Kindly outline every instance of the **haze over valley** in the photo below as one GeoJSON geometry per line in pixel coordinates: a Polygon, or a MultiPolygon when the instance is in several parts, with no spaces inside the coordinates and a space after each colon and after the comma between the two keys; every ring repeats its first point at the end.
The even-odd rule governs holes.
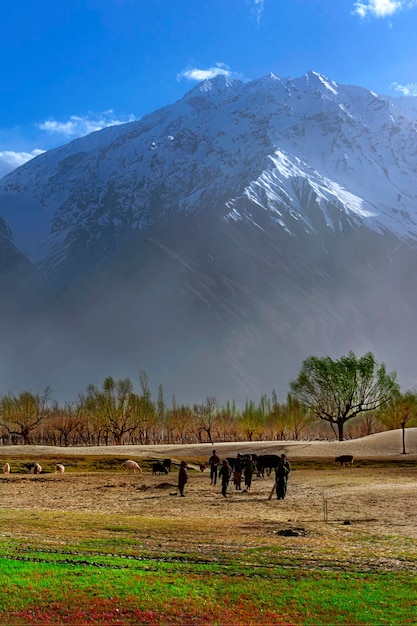
{"type": "Polygon", "coordinates": [[[352,350],[360,354],[370,350],[392,370],[396,369],[403,387],[411,388],[417,378],[415,319],[416,306],[417,108],[410,99],[379,96],[361,87],[339,84],[314,71],[294,79],[271,74],[247,83],[222,76],[203,81],[181,99],[134,122],[104,129],[42,154],[4,177],[0,182],[1,284],[6,297],[1,302],[3,360],[1,373],[4,390],[42,389],[49,384],[58,397],[71,400],[91,382],[98,383],[106,376],[137,378],[139,370],[146,370],[154,388],[161,382],[166,392],[186,401],[198,401],[210,394],[222,401],[233,398],[240,402],[275,388],[281,396],[287,393],[289,380],[297,374],[302,361],[311,354],[337,356],[352,350]]]}

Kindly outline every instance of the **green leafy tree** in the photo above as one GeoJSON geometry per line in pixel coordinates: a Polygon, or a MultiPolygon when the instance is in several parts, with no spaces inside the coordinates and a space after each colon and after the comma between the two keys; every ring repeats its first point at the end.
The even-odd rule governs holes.
{"type": "Polygon", "coordinates": [[[51,391],[49,387],[41,394],[35,394],[28,391],[24,391],[17,395],[10,393],[3,397],[0,404],[0,416],[1,424],[9,434],[21,437],[25,445],[31,444],[33,434],[45,420],[51,416],[52,408],[50,400],[51,391]]]}
{"type": "Polygon", "coordinates": [[[302,432],[312,420],[311,414],[305,405],[304,405],[296,398],[289,394],[287,395],[287,403],[285,410],[287,417],[287,423],[292,432],[292,438],[297,441],[300,439],[302,432]]]}
{"type": "Polygon", "coordinates": [[[378,365],[373,354],[369,352],[359,359],[351,350],[346,356],[342,356],[339,360],[334,360],[329,357],[310,357],[304,361],[297,379],[290,382],[290,386],[293,396],[310,410],[314,416],[330,423],[333,430],[337,427],[338,441],[343,441],[344,427],[346,422],[362,412],[374,410],[396,396],[400,392],[395,373],[388,374],[384,364],[378,365]]]}
{"type": "Polygon", "coordinates": [[[158,429],[159,425],[158,413],[154,403],[152,401],[150,395],[139,395],[135,394],[132,405],[133,411],[134,421],[139,434],[139,440],[141,444],[148,444],[151,440],[155,443],[156,435],[156,430],[158,429]]]}
{"type": "Polygon", "coordinates": [[[250,441],[260,436],[264,430],[265,420],[265,406],[261,398],[261,403],[257,407],[253,401],[246,401],[245,406],[238,421],[240,426],[240,428],[246,439],[250,441]]]}
{"type": "Polygon", "coordinates": [[[406,427],[417,422],[417,393],[410,391],[408,391],[393,398],[381,408],[378,415],[378,419],[390,429],[402,428],[402,453],[406,455],[406,427]]]}
{"type": "Polygon", "coordinates": [[[278,402],[277,392],[273,389],[271,401],[269,404],[270,408],[266,416],[265,425],[271,434],[271,439],[276,439],[283,440],[287,438],[288,431],[287,426],[288,426],[287,422],[288,418],[287,405],[278,402]]]}

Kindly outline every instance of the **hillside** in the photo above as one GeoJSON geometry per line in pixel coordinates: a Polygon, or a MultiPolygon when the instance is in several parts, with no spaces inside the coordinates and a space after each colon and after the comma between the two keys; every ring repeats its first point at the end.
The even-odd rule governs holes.
{"type": "Polygon", "coordinates": [[[291,458],[303,459],[314,458],[324,458],[328,459],[343,454],[351,454],[357,459],[361,458],[387,460],[417,460],[417,428],[407,428],[406,433],[406,455],[402,455],[402,433],[401,429],[379,433],[356,439],[342,442],[334,441],[292,441],[216,442],[214,446],[209,444],[159,445],[134,446],[130,445],[118,446],[100,446],[59,448],[54,446],[1,446],[0,451],[0,457],[6,460],[15,456],[32,456],[35,460],[38,455],[65,456],[65,457],[94,455],[141,458],[159,458],[172,457],[176,459],[185,458],[209,458],[214,448],[222,458],[229,456],[234,456],[239,452],[253,452],[259,454],[280,453],[284,452],[291,458]]]}
{"type": "Polygon", "coordinates": [[[304,358],[312,354],[338,356],[352,350],[360,354],[370,350],[391,369],[397,370],[403,387],[412,387],[417,379],[415,319],[417,292],[414,288],[417,259],[416,110],[401,98],[387,98],[358,87],[338,84],[312,71],[293,80],[270,75],[246,84],[220,76],[200,84],[181,99],[135,122],[99,131],[37,157],[0,180],[0,212],[7,236],[0,240],[2,257],[0,276],[9,295],[1,323],[4,361],[1,371],[4,389],[52,387],[58,398],[71,400],[91,382],[99,384],[107,376],[136,378],[139,369],[148,372],[154,391],[161,382],[168,396],[175,394],[180,401],[193,402],[214,394],[221,402],[234,398],[239,402],[275,389],[284,397],[304,358]]]}

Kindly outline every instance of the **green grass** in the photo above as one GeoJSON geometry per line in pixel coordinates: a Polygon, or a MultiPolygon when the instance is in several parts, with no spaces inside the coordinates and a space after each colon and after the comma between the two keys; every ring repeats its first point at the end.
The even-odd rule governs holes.
{"type": "Polygon", "coordinates": [[[154,558],[124,558],[120,555],[83,552],[76,544],[71,551],[54,548],[51,552],[28,548],[24,549],[12,540],[2,546],[0,562],[0,624],[127,624],[131,623],[180,624],[306,624],[414,624],[417,613],[417,575],[400,572],[365,572],[328,571],[314,567],[283,567],[278,560],[265,565],[262,551],[251,550],[251,564],[247,563],[246,555],[223,555],[223,559],[211,563],[198,562],[184,551],[180,560],[173,557],[171,561],[154,558]],[[257,555],[262,566],[256,566],[257,555]]]}
{"type": "MultiPolygon", "coordinates": [[[[116,625],[139,624],[174,624],[190,626],[255,624],[259,626],[287,624],[309,626],[343,624],[402,625],[417,624],[417,556],[414,538],[400,535],[368,532],[364,523],[345,527],[339,523],[318,526],[305,537],[280,539],[274,531],[286,524],[281,521],[258,518],[255,523],[239,519],[241,508],[232,508],[231,518],[218,517],[218,508],[210,509],[208,516],[175,517],[159,516],[156,506],[154,516],[106,511],[98,512],[0,509],[0,623],[9,626],[28,624],[116,625]]],[[[117,466],[122,458],[84,457],[71,470],[91,472],[117,466]]],[[[49,459],[45,466],[52,468],[56,459],[49,459]]],[[[325,466],[313,463],[313,469],[320,471],[325,466]]],[[[334,463],[335,472],[341,475],[341,469],[334,463]]]]}

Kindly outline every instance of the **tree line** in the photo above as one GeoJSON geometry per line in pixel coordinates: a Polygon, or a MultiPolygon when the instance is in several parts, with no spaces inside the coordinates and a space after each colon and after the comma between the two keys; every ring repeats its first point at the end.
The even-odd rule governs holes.
{"type": "Polygon", "coordinates": [[[417,392],[401,392],[394,373],[388,373],[384,364],[378,364],[370,352],[359,358],[352,352],[336,360],[326,357],[310,357],[303,362],[298,378],[290,382],[290,390],[284,402],[280,402],[274,389],[270,396],[264,395],[256,402],[248,399],[240,410],[233,401],[221,406],[213,396],[209,396],[201,403],[177,404],[174,396],[169,404],[165,402],[163,387],[159,386],[157,398],[152,398],[147,372],[139,371],[137,390],[129,378],[118,379],[107,377],[100,387],[91,385],[74,401],[62,405],[53,400],[51,389],[47,388],[42,394],[24,391],[16,395],[9,392],[0,398],[0,441],[3,445],[26,444],[73,446],[140,444],[212,443],[216,441],[292,440],[336,437],[340,439],[367,435],[381,430],[403,428],[403,449],[405,453],[405,427],[417,424],[417,392]],[[331,434],[322,427],[327,424],[332,428],[331,434]]]}

